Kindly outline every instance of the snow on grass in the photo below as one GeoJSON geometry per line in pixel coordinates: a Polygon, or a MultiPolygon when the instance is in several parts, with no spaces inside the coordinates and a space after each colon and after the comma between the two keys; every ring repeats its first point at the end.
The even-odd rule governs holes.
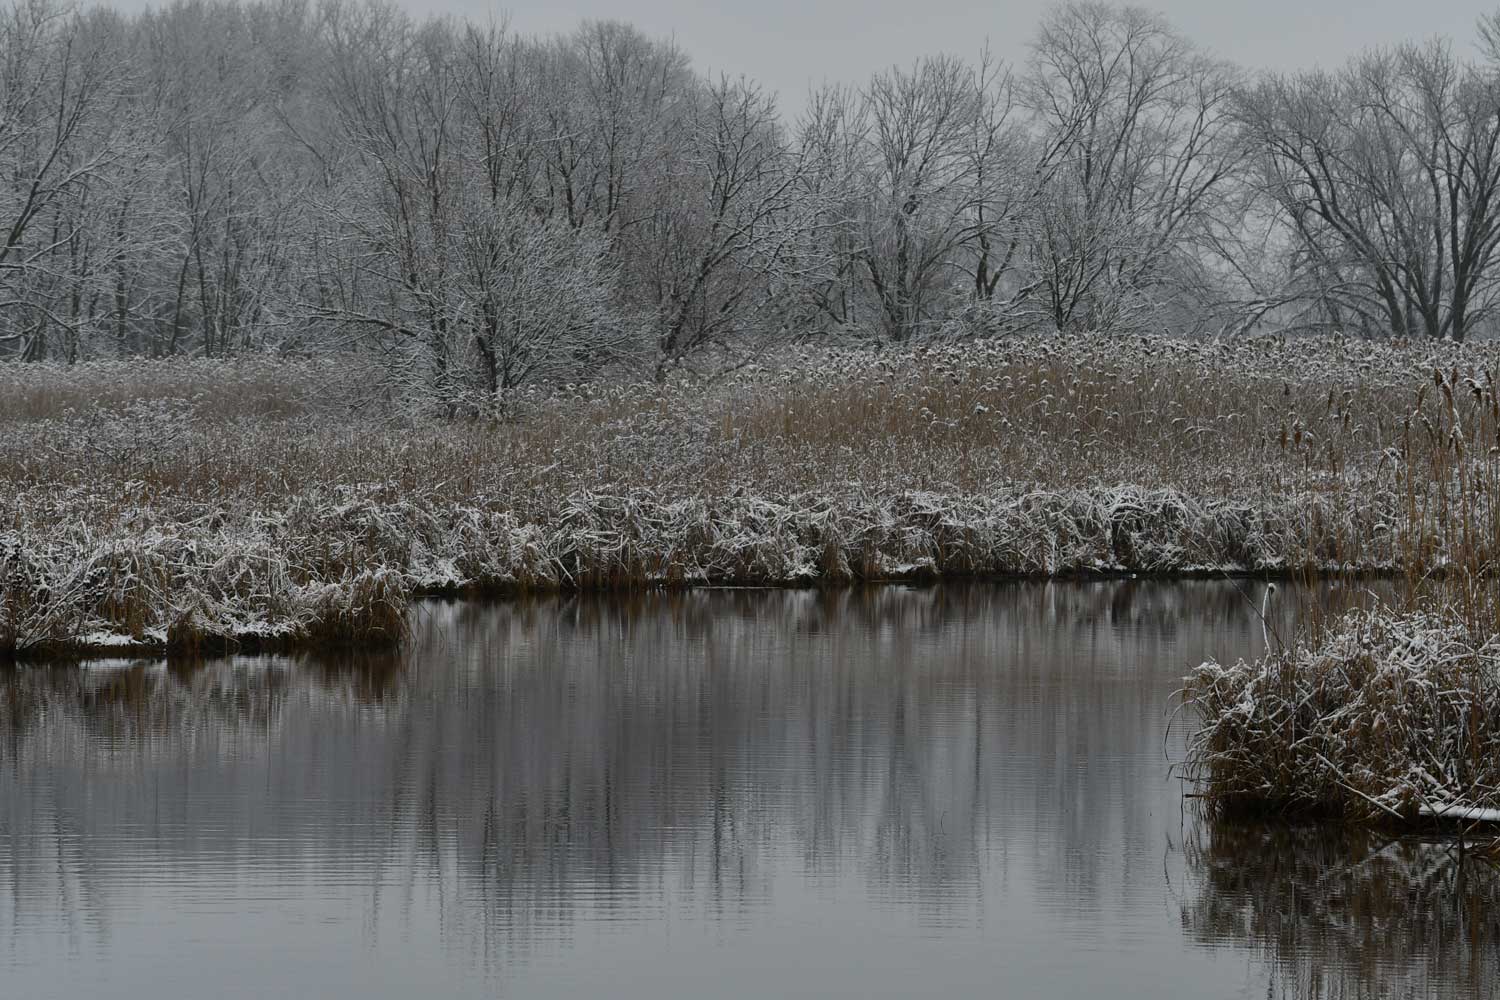
{"type": "Polygon", "coordinates": [[[452,502],[309,494],[287,499],[274,521],[255,511],[219,511],[208,520],[161,502],[109,523],[60,522],[40,547],[17,534],[0,535],[1,634],[16,651],[132,645],[144,649],[243,644],[293,645],[322,631],[330,641],[399,640],[399,617],[412,593],[469,588],[503,592],[696,584],[785,585],[942,577],[1210,571],[1250,572],[1293,567],[1384,569],[1398,556],[1390,546],[1371,545],[1355,563],[1322,559],[1322,537],[1308,532],[1307,510],[1320,509],[1322,523],[1358,524],[1362,513],[1322,495],[1276,497],[1260,512],[1237,503],[1197,500],[1168,492],[1119,487],[1068,491],[999,490],[983,496],[793,494],[773,497],[675,498],[644,491],[624,495],[580,493],[563,498],[554,514],[523,522],[513,513],[452,502]]]}
{"type": "Polygon", "coordinates": [[[396,641],[412,593],[473,588],[501,591],[709,584],[797,585],[964,575],[1221,572],[1400,572],[1471,566],[1500,556],[1492,405],[1500,348],[1257,340],[1210,345],[1097,337],[1032,337],[877,351],[811,351],[709,380],[681,372],[663,382],[567,385],[508,399],[506,422],[432,419],[425,400],[396,396],[358,359],[75,366],[0,365],[0,655],[102,649],[115,642],[146,648],[396,641]]]}
{"type": "Polygon", "coordinates": [[[1273,651],[1260,660],[1226,665],[1207,661],[1185,679],[1183,700],[1200,724],[1189,740],[1186,767],[1212,806],[1222,812],[1261,811],[1331,814],[1359,821],[1409,823],[1425,817],[1473,821],[1500,817],[1500,636],[1470,629],[1454,608],[1402,612],[1383,608],[1352,611],[1305,645],[1273,651]]]}

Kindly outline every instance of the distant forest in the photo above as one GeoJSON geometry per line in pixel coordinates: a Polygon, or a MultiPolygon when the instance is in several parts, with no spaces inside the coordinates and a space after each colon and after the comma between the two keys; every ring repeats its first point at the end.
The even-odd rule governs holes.
{"type": "Polygon", "coordinates": [[[179,2],[137,16],[24,0],[0,11],[0,359],[14,361],[352,351],[374,355],[437,399],[493,398],[525,385],[588,377],[614,364],[660,375],[813,339],[898,342],[1023,330],[1221,336],[1259,329],[1459,341],[1495,329],[1500,232],[1500,14],[1479,23],[1474,39],[1422,41],[1362,54],[1339,69],[1286,76],[1252,72],[1208,55],[1143,9],[1072,3],[1050,10],[1015,66],[985,54],[920,56],[859,83],[813,91],[793,119],[754,80],[705,76],[676,45],[617,22],[588,22],[562,37],[521,37],[499,22],[417,19],[385,3],[179,2]]]}

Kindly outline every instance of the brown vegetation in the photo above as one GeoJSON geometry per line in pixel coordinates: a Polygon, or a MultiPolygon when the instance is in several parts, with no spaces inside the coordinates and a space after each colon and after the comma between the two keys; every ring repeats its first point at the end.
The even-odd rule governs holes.
{"type": "Polygon", "coordinates": [[[963,575],[1045,575],[1134,572],[1400,573],[1417,582],[1437,571],[1488,566],[1499,533],[1494,502],[1499,354],[1492,349],[1263,341],[1205,344],[1098,337],[1003,339],[892,352],[819,352],[710,380],[684,374],[662,383],[588,385],[515,395],[506,422],[430,420],[354,358],[326,361],[0,368],[0,647],[9,655],[66,649],[398,639],[406,596],[419,590],[643,587],[713,582],[772,585],[963,575]]]}
{"type": "Polygon", "coordinates": [[[1400,614],[1354,610],[1308,645],[1275,652],[1259,663],[1224,667],[1211,661],[1200,666],[1187,681],[1186,696],[1203,721],[1189,741],[1190,768],[1215,813],[1274,810],[1326,814],[1363,822],[1407,824],[1424,821],[1434,814],[1500,806],[1500,641],[1478,637],[1445,612],[1400,614]]]}
{"type": "Polygon", "coordinates": [[[1491,375],[1438,368],[1401,421],[1401,433],[1390,453],[1401,511],[1393,521],[1399,583],[1393,598],[1316,621],[1255,663],[1203,663],[1186,680],[1182,698],[1200,724],[1189,742],[1186,766],[1215,812],[1303,812],[1330,814],[1361,822],[1409,824],[1431,822],[1434,814],[1467,820],[1500,818],[1500,722],[1500,590],[1495,573],[1500,532],[1500,401],[1491,375]]]}

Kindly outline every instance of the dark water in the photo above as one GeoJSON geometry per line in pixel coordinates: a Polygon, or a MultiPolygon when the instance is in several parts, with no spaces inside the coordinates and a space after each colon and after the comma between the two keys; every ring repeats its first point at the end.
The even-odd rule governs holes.
{"type": "Polygon", "coordinates": [[[811,593],[715,591],[624,600],[562,600],[521,605],[428,605],[409,656],[340,662],[248,657],[182,669],[151,664],[0,672],[0,997],[720,997],[841,996],[1267,997],[1489,995],[1500,981],[1500,883],[1493,868],[1438,843],[1199,822],[1167,770],[1182,738],[1163,713],[1180,675],[1201,657],[1251,655],[1263,642],[1254,607],[1226,583],[1125,583],[811,593]]]}

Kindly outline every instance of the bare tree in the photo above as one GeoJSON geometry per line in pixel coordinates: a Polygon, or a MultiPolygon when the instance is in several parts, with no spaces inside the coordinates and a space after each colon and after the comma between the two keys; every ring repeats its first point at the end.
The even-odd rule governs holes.
{"type": "Polygon", "coordinates": [[[1480,24],[1481,56],[1465,60],[1441,42],[1368,53],[1338,72],[1242,81],[1237,70],[1203,54],[1153,13],[1076,1],[1049,11],[1023,65],[939,56],[815,93],[792,125],[753,81],[702,78],[678,46],[615,21],[587,22],[560,37],[521,39],[502,24],[413,17],[385,0],[179,0],[140,15],[72,11],[51,0],[15,0],[0,17],[0,357],[24,359],[349,349],[382,352],[395,376],[445,412],[496,407],[527,383],[584,376],[628,359],[659,376],[813,336],[908,338],[1021,327],[1193,334],[1247,329],[1258,323],[1461,340],[1494,321],[1500,220],[1500,14],[1480,24]]]}
{"type": "Polygon", "coordinates": [[[161,290],[170,300],[154,319],[166,328],[157,346],[167,353],[188,350],[209,356],[261,346],[268,331],[285,320],[278,305],[285,300],[290,263],[299,239],[301,184],[276,111],[293,69],[288,63],[308,25],[305,9],[296,4],[256,5],[180,0],[164,9],[144,14],[135,22],[134,53],[141,71],[136,91],[138,103],[155,126],[156,164],[167,183],[154,200],[158,223],[174,226],[170,282],[161,290]]]}
{"type": "Polygon", "coordinates": [[[865,128],[859,93],[844,86],[826,86],[810,95],[808,106],[797,125],[799,170],[797,196],[807,214],[805,261],[789,305],[787,320],[805,334],[842,329],[857,329],[865,316],[862,291],[865,286],[864,193],[859,183],[865,172],[865,128]]]}
{"type": "Polygon", "coordinates": [[[553,217],[535,185],[550,140],[537,135],[529,84],[517,68],[525,52],[501,28],[456,30],[441,21],[417,26],[389,7],[331,8],[327,14],[333,53],[328,81],[341,126],[361,160],[326,203],[339,231],[317,299],[307,304],[312,317],[381,342],[450,415],[466,405],[503,406],[507,393],[532,380],[584,371],[613,359],[628,347],[633,330],[616,320],[612,306],[615,287],[603,234],[577,230],[567,216],[553,217]]]}
{"type": "Polygon", "coordinates": [[[693,84],[686,58],[674,44],[656,41],[620,21],[585,22],[575,33],[544,46],[537,54],[538,103],[550,141],[547,151],[547,177],[555,207],[574,227],[592,226],[610,235],[635,220],[632,199],[645,180],[655,173],[676,121],[678,100],[693,84]]]}
{"type": "Polygon", "coordinates": [[[1049,314],[1058,328],[1117,328],[1161,307],[1162,299],[1177,293],[1172,277],[1192,270],[1222,219],[1217,201],[1245,156],[1232,128],[1233,71],[1225,65],[1200,54],[1156,16],[1136,8],[1072,2],[1049,13],[1034,46],[1023,96],[1040,134],[1045,163],[1060,162],[1038,198],[1031,266],[1049,314]]]}
{"type": "Polygon", "coordinates": [[[332,3],[322,11],[329,52],[325,87],[343,136],[358,157],[326,206],[340,232],[314,313],[344,329],[376,331],[418,341],[425,357],[426,385],[444,403],[451,403],[456,386],[448,361],[453,342],[451,288],[455,231],[461,222],[452,184],[458,177],[460,83],[451,56],[457,46],[449,25],[438,21],[419,26],[390,6],[355,7],[332,3]]]}
{"type": "Polygon", "coordinates": [[[730,350],[737,335],[757,331],[760,321],[780,304],[783,282],[794,279],[799,239],[814,222],[800,196],[801,157],[780,126],[774,99],[749,81],[723,79],[700,86],[680,122],[681,143],[654,178],[648,210],[620,236],[634,265],[626,274],[649,295],[648,303],[656,319],[657,375],[709,346],[730,350]]]}
{"type": "Polygon", "coordinates": [[[457,290],[453,320],[479,358],[486,404],[502,408],[511,391],[538,380],[577,377],[635,353],[639,346],[635,328],[619,320],[614,300],[617,281],[603,235],[575,229],[568,220],[551,215],[539,186],[550,138],[534,109],[541,104],[524,45],[494,24],[485,30],[470,26],[463,31],[457,67],[461,87],[459,133],[461,165],[453,184],[459,191],[455,282],[457,290]]]}
{"type": "Polygon", "coordinates": [[[957,59],[945,56],[921,60],[911,71],[892,69],[875,77],[862,95],[865,112],[859,125],[866,150],[862,187],[863,261],[887,336],[896,340],[906,339],[936,317],[937,301],[950,286],[956,253],[966,238],[965,217],[970,205],[974,164],[968,152],[980,94],[974,72],[957,59]]]}
{"type": "Polygon", "coordinates": [[[108,269],[107,235],[98,226],[109,173],[134,153],[124,122],[120,66],[98,21],[58,9],[42,0],[26,0],[0,10],[0,173],[7,181],[0,189],[0,348],[27,359],[45,357],[54,350],[69,358],[77,356],[79,337],[97,309],[98,278],[108,269]],[[48,341],[51,333],[61,338],[61,344],[48,341]]]}
{"type": "Polygon", "coordinates": [[[1460,63],[1445,42],[1368,53],[1338,73],[1269,78],[1242,96],[1239,117],[1261,152],[1257,163],[1261,185],[1281,213],[1293,255],[1280,301],[1314,303],[1324,322],[1365,332],[1461,341],[1493,308],[1493,264],[1500,231],[1500,84],[1494,71],[1460,63]]]}
{"type": "MultiPolygon", "coordinates": [[[[972,256],[971,269],[975,301],[995,307],[999,289],[1023,254],[1027,219],[1037,198],[1055,170],[1060,137],[1046,147],[1034,141],[1018,118],[1013,76],[985,50],[976,69],[974,115],[964,152],[969,162],[972,194],[968,200],[969,222],[966,235],[972,256]]],[[[997,304],[1002,311],[1027,298],[1035,285],[1023,282],[1011,290],[1007,302],[997,304]]]]}

